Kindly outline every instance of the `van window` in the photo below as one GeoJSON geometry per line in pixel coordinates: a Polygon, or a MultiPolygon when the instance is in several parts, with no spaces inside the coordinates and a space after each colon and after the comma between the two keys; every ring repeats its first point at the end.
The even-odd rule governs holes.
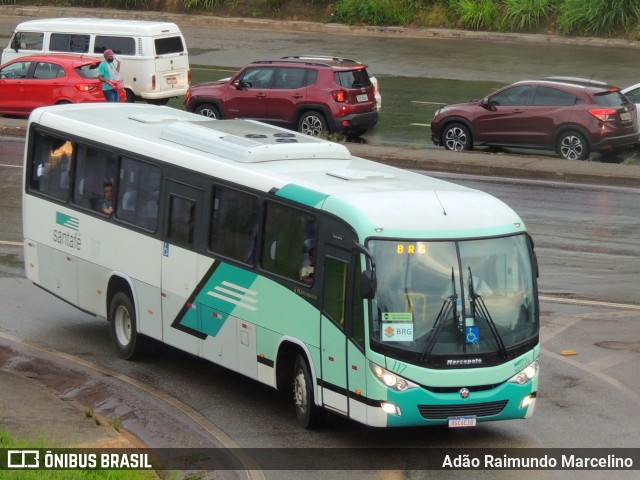
{"type": "Polygon", "coordinates": [[[158,38],[154,40],[155,44],[156,55],[162,55],[176,53],[183,53],[185,49],[181,36],[175,36],[173,37],[158,38]]]}
{"type": "Polygon", "coordinates": [[[84,53],[88,52],[90,36],[89,34],[62,34],[52,33],[50,41],[50,51],[61,52],[84,53]]]}
{"type": "Polygon", "coordinates": [[[102,36],[95,36],[94,53],[103,54],[105,50],[109,49],[113,50],[116,55],[135,55],[136,51],[134,37],[102,36]]]}
{"type": "Polygon", "coordinates": [[[39,50],[40,52],[43,48],[43,42],[44,34],[41,32],[17,32],[14,37],[11,43],[12,48],[17,49],[39,50]]]}

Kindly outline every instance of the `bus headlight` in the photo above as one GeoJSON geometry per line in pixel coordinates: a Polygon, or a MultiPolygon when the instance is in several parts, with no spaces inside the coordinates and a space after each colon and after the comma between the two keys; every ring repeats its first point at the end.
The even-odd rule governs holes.
{"type": "Polygon", "coordinates": [[[369,362],[369,366],[373,374],[386,386],[397,391],[404,391],[418,387],[418,385],[391,372],[372,362],[369,362]]]}
{"type": "Polygon", "coordinates": [[[536,360],[508,380],[511,383],[516,383],[522,385],[527,383],[536,376],[539,370],[539,361],[537,358],[536,360]]]}

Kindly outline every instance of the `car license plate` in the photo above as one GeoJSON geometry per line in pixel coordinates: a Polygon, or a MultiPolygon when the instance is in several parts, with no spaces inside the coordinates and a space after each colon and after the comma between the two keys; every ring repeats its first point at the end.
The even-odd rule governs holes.
{"type": "Polygon", "coordinates": [[[450,417],[448,420],[448,426],[451,428],[459,428],[474,427],[477,425],[476,416],[465,416],[463,417],[450,417]]]}
{"type": "Polygon", "coordinates": [[[620,117],[622,121],[626,121],[631,120],[631,114],[628,112],[622,112],[620,115],[620,117]]]}
{"type": "Polygon", "coordinates": [[[368,99],[368,95],[366,94],[359,94],[361,95],[357,95],[356,100],[359,102],[366,102],[368,99]]]}
{"type": "Polygon", "coordinates": [[[177,78],[174,76],[170,76],[172,77],[166,77],[166,80],[167,84],[172,85],[177,83],[177,78]]]}

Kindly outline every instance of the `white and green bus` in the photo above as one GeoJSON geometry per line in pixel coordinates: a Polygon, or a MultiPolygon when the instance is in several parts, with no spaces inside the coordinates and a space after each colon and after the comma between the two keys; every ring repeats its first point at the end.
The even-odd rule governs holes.
{"type": "Polygon", "coordinates": [[[352,156],[346,146],[247,120],[217,121],[174,109],[140,104],[77,104],[36,109],[30,117],[26,147],[23,208],[26,275],[32,282],[85,312],[108,319],[111,335],[120,356],[128,360],[142,352],[149,337],[205,359],[275,388],[293,393],[296,415],[302,427],[312,427],[324,409],[376,427],[447,425],[466,428],[487,421],[527,418],[533,413],[538,385],[539,321],[536,261],[532,242],[521,219],[504,203],[486,193],[352,156]]]}

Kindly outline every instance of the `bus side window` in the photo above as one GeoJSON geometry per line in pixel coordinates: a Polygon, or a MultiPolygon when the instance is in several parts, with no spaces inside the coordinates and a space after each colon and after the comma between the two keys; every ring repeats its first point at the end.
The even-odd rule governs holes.
{"type": "Polygon", "coordinates": [[[113,184],[116,170],[116,159],[112,154],[104,150],[79,144],[77,148],[77,154],[75,180],[73,200],[75,204],[85,208],[96,209],[103,195],[104,184],[109,183],[113,184]]]}
{"type": "Polygon", "coordinates": [[[305,248],[305,234],[309,223],[314,217],[302,211],[274,203],[266,203],[266,210],[262,256],[262,267],[273,272],[300,282],[300,273],[303,263],[305,248]]]}
{"type": "Polygon", "coordinates": [[[120,219],[132,223],[148,230],[156,230],[158,214],[158,205],[161,176],[159,167],[132,158],[122,157],[119,176],[117,210],[116,216],[120,219]]]}
{"type": "Polygon", "coordinates": [[[73,151],[73,145],[70,140],[62,139],[39,133],[35,135],[33,154],[31,164],[31,175],[30,186],[31,190],[37,191],[54,197],[60,200],[67,201],[69,194],[69,179],[72,171],[73,151]]]}
{"type": "Polygon", "coordinates": [[[256,257],[255,253],[258,222],[258,201],[256,196],[222,187],[216,187],[214,196],[210,231],[209,250],[215,253],[229,257],[239,261],[253,265],[256,257]]]}
{"type": "Polygon", "coordinates": [[[194,243],[195,217],[195,211],[196,205],[194,201],[174,195],[170,195],[169,204],[170,211],[169,216],[168,237],[171,242],[180,245],[192,247],[194,243]]]}

